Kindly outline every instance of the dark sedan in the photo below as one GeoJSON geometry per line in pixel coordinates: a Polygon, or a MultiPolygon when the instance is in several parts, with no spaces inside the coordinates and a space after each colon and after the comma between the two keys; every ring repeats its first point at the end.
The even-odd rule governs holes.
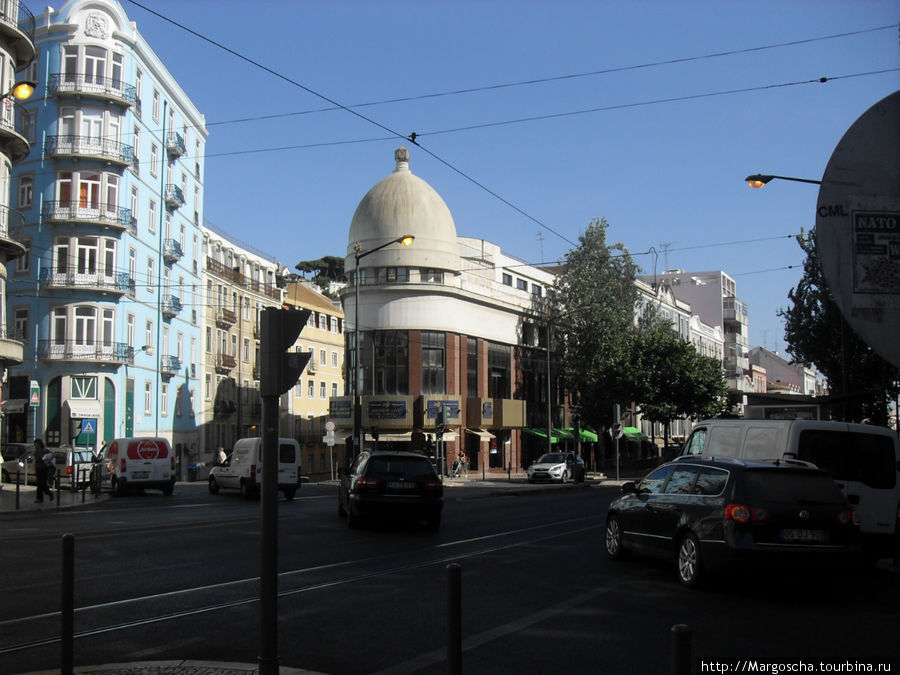
{"type": "Polygon", "coordinates": [[[628,482],[622,486],[622,495],[611,504],[607,516],[605,541],[608,557],[618,559],[631,552],[672,559],[676,562],[680,582],[691,587],[699,583],[707,571],[741,563],[786,563],[820,565],[824,563],[849,563],[858,548],[858,516],[831,478],[808,463],[794,461],[758,462],[710,457],[700,461],[681,458],[658,468],[638,483],[628,482]]]}

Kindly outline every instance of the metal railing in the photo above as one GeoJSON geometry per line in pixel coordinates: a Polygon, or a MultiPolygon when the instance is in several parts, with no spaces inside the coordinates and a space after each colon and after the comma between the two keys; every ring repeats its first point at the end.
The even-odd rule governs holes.
{"type": "Polygon", "coordinates": [[[11,328],[4,325],[0,325],[0,339],[12,340],[25,343],[26,339],[25,332],[20,328],[15,327],[11,328]]]}
{"type": "Polygon", "coordinates": [[[23,214],[17,210],[4,205],[0,205],[0,237],[20,242],[24,235],[24,228],[25,218],[23,214]]]}
{"type": "Polygon", "coordinates": [[[173,239],[166,239],[164,243],[163,253],[164,259],[168,262],[175,262],[179,260],[183,257],[183,251],[180,241],[173,239]]]}
{"type": "Polygon", "coordinates": [[[25,35],[31,43],[34,43],[35,25],[35,20],[33,14],[24,3],[19,0],[4,0],[0,5],[0,22],[14,27],[25,35]]]}
{"type": "Polygon", "coordinates": [[[232,325],[236,323],[237,315],[235,311],[220,306],[216,311],[216,321],[220,323],[232,325]]]}
{"type": "Polygon", "coordinates": [[[182,360],[176,356],[171,355],[161,356],[160,369],[160,374],[168,376],[173,376],[180,373],[182,366],[182,360]]]}
{"type": "Polygon", "coordinates": [[[89,136],[69,135],[54,135],[46,137],[46,154],[53,157],[66,156],[93,157],[125,165],[131,164],[134,159],[134,150],[133,146],[108,139],[89,136]]]}
{"type": "Polygon", "coordinates": [[[100,271],[82,271],[50,267],[41,269],[39,280],[42,285],[48,288],[61,288],[96,289],[103,291],[111,291],[131,294],[135,294],[135,282],[130,276],[128,272],[116,272],[108,273],[100,271]]]}
{"type": "Polygon", "coordinates": [[[23,159],[29,154],[31,146],[31,138],[33,131],[32,115],[26,108],[9,98],[0,101],[0,128],[14,135],[10,147],[11,158],[14,162],[23,159]]]}
{"type": "Polygon", "coordinates": [[[168,318],[172,318],[180,313],[183,308],[181,301],[177,296],[169,296],[162,299],[161,310],[163,315],[168,318]]]}
{"type": "Polygon", "coordinates": [[[235,357],[223,352],[221,352],[216,355],[216,367],[219,368],[228,370],[233,369],[236,365],[236,361],[235,357]]]}
{"type": "Polygon", "coordinates": [[[246,289],[271,298],[277,300],[281,299],[280,289],[276,285],[264,284],[254,280],[246,278],[239,270],[229,268],[224,264],[207,256],[206,270],[211,272],[224,279],[232,282],[246,289]]]}
{"type": "Polygon", "coordinates": [[[136,86],[125,83],[121,78],[110,78],[87,74],[65,73],[67,74],[50,74],[47,81],[48,93],[53,94],[73,94],[95,96],[117,101],[126,105],[132,105],[136,99],[136,86]]]}
{"type": "Polygon", "coordinates": [[[164,196],[167,207],[174,209],[179,207],[185,203],[184,195],[182,189],[178,186],[174,184],[166,184],[164,192],[164,196]]]}
{"type": "Polygon", "coordinates": [[[186,153],[186,145],[183,136],[177,132],[171,131],[167,133],[166,144],[166,150],[171,158],[180,157],[186,153]]]}
{"type": "Polygon", "coordinates": [[[43,203],[41,211],[43,220],[53,222],[71,222],[92,223],[115,226],[125,229],[130,228],[134,219],[130,208],[122,207],[115,204],[95,203],[88,203],[77,200],[67,201],[48,201],[43,203]]]}
{"type": "Polygon", "coordinates": [[[39,340],[38,349],[39,358],[46,360],[88,361],[121,364],[134,364],[134,348],[125,343],[115,342],[106,343],[76,340],[39,340]]]}

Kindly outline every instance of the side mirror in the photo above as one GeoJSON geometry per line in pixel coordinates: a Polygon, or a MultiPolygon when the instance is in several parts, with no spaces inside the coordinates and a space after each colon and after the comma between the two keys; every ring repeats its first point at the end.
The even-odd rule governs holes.
{"type": "Polygon", "coordinates": [[[620,487],[620,492],[624,494],[633,494],[637,493],[635,481],[627,481],[620,487]]]}

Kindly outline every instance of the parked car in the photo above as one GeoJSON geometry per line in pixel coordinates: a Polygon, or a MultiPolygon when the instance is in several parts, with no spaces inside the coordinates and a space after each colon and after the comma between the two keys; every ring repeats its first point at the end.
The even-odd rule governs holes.
{"type": "Polygon", "coordinates": [[[885,427],[824,420],[715,419],[698,422],[684,446],[682,454],[688,456],[702,455],[735,457],[750,460],[792,458],[810,462],[830,475],[837,483],[859,514],[862,543],[870,556],[897,554],[900,541],[900,443],[895,432],[885,427]]]}
{"type": "Polygon", "coordinates": [[[565,484],[570,481],[581,482],[585,481],[585,466],[581,457],[572,452],[555,452],[541,455],[537,460],[526,469],[527,478],[530,483],[538,481],[558,481],[565,484]]]}
{"type": "Polygon", "coordinates": [[[175,457],[167,438],[156,438],[131,437],[115,439],[104,444],[97,456],[91,478],[92,489],[98,493],[107,486],[114,495],[119,496],[125,495],[129,490],[158,489],[168,496],[173,494],[176,477],[175,472],[175,457]]]}
{"type": "Polygon", "coordinates": [[[8,471],[7,462],[12,462],[18,459],[34,447],[30,444],[26,443],[14,443],[16,442],[3,445],[0,451],[0,465],[2,465],[2,482],[14,482],[16,464],[10,464],[9,467],[12,471],[8,471]]]}
{"type": "MultiPolygon", "coordinates": [[[[209,493],[217,494],[221,488],[239,489],[241,495],[247,498],[259,495],[261,490],[262,470],[262,438],[257,437],[237,440],[231,454],[225,462],[211,469],[208,480],[209,493]]],[[[292,500],[301,484],[301,450],[298,442],[291,438],[279,438],[277,452],[277,480],[278,488],[288,501],[292,500]]]]}
{"type": "Polygon", "coordinates": [[[633,552],[670,559],[676,562],[679,581],[688,586],[696,586],[708,572],[743,564],[849,564],[859,549],[859,517],[830,476],[806,462],[786,460],[754,462],[732,458],[681,457],[653,471],[638,483],[626,482],[621,489],[622,493],[609,507],[606,520],[605,543],[608,556],[614,560],[633,552]]]}
{"type": "MultiPolygon", "coordinates": [[[[65,446],[45,448],[44,453],[51,452],[54,457],[54,463],[60,487],[71,488],[73,484],[77,488],[86,487],[89,483],[93,459],[92,451],[74,450],[65,446]]],[[[15,482],[18,468],[21,484],[36,484],[35,468],[35,452],[33,447],[26,446],[26,450],[15,459],[4,459],[2,466],[2,481],[7,482],[15,482]]]]}
{"type": "Polygon", "coordinates": [[[349,527],[357,527],[362,519],[395,519],[424,520],[428,530],[435,531],[439,529],[443,504],[443,486],[429,458],[422,454],[400,451],[365,450],[356,458],[351,467],[339,469],[338,514],[346,517],[349,527]]]}

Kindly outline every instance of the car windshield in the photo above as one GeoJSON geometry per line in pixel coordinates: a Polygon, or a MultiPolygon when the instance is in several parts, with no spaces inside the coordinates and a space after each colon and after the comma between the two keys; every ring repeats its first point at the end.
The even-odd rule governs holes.
{"type": "Polygon", "coordinates": [[[844,500],[842,493],[832,479],[824,473],[777,470],[750,470],[742,473],[740,479],[741,491],[749,501],[801,504],[841,504],[844,500]]]}
{"type": "Polygon", "coordinates": [[[380,456],[371,458],[366,469],[366,475],[386,480],[399,478],[409,480],[414,480],[418,478],[430,478],[436,475],[430,461],[425,458],[396,456],[380,456]]]}
{"type": "Polygon", "coordinates": [[[566,455],[563,453],[548,453],[543,455],[538,459],[537,463],[544,463],[551,464],[562,463],[566,461],[566,455]]]}

